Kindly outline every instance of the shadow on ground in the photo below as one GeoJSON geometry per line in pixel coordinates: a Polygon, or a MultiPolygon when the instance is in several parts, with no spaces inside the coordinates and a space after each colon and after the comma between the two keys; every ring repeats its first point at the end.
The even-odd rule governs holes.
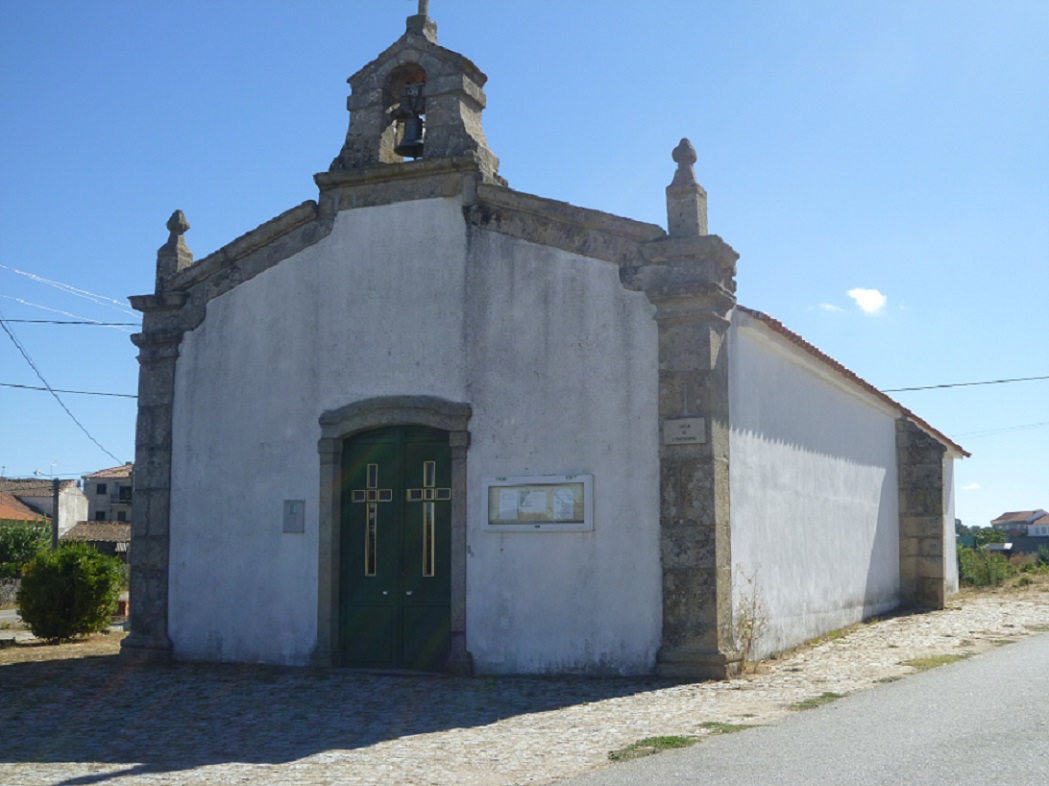
{"type": "Polygon", "coordinates": [[[61,782],[67,785],[100,783],[128,775],[174,771],[224,763],[279,764],[298,760],[324,751],[355,749],[407,736],[489,724],[505,718],[664,688],[668,683],[653,679],[575,678],[458,678],[438,676],[371,675],[339,670],[317,670],[208,664],[132,665],[108,656],[71,660],[13,664],[0,668],[0,741],[0,763],[47,763],[92,762],[130,765],[123,771],[72,778],[61,782]]]}

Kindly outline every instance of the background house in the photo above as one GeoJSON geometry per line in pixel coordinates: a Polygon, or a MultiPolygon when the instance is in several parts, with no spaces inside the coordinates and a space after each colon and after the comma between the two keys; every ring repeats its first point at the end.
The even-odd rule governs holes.
{"type": "Polygon", "coordinates": [[[1007,512],[990,522],[992,527],[1005,533],[1010,536],[1049,536],[1049,513],[1043,509],[1007,512]]]}
{"type": "MultiPolygon", "coordinates": [[[[52,518],[54,514],[54,498],[52,480],[37,478],[26,479],[10,478],[0,478],[0,495],[5,496],[10,495],[31,510],[43,517],[52,518]]],[[[75,480],[63,480],[59,481],[58,508],[59,535],[71,529],[76,522],[86,520],[88,512],[88,501],[75,480]]]]}
{"type": "Polygon", "coordinates": [[[131,537],[131,523],[100,521],[86,521],[78,523],[61,536],[61,541],[77,541],[84,542],[101,553],[116,557],[127,563],[129,556],[131,537]]]}
{"type": "Polygon", "coordinates": [[[83,476],[83,490],[88,502],[88,511],[86,519],[90,521],[109,521],[130,522],[133,496],[133,463],[129,462],[120,466],[102,470],[83,476]]]}
{"type": "Polygon", "coordinates": [[[0,524],[15,524],[48,522],[48,518],[39,512],[31,508],[12,495],[0,493],[0,524]]]}

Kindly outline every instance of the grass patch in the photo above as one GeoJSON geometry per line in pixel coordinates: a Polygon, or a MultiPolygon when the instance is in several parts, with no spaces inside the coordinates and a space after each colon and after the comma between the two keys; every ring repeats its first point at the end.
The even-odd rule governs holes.
{"type": "Polygon", "coordinates": [[[925,671],[972,657],[973,652],[966,652],[958,654],[946,654],[915,658],[901,662],[902,665],[909,666],[920,672],[925,671]]]}
{"type": "Polygon", "coordinates": [[[721,734],[727,734],[736,733],[747,729],[754,728],[754,724],[742,724],[718,722],[706,722],[701,724],[701,727],[706,730],[710,735],[721,734]]]}
{"type": "Polygon", "coordinates": [[[1049,632],[1049,625],[1041,624],[1036,625],[1030,625],[1026,626],[1027,630],[1034,632],[1040,633],[1049,632]]]}
{"type": "Polygon", "coordinates": [[[819,696],[810,698],[796,703],[789,706],[790,710],[810,710],[832,702],[843,697],[847,694],[832,692],[824,692],[819,696]]]}
{"type": "Polygon", "coordinates": [[[1000,646],[1004,646],[1010,644],[1015,643],[1016,639],[1001,638],[1003,639],[997,639],[991,640],[991,644],[997,647],[1000,646]]]}
{"type": "Polygon", "coordinates": [[[665,750],[689,747],[698,741],[697,737],[668,735],[646,738],[638,741],[619,749],[609,752],[608,757],[612,762],[626,761],[658,753],[665,750]]]}
{"type": "Polygon", "coordinates": [[[817,639],[818,643],[831,642],[837,642],[846,637],[851,631],[854,626],[850,626],[850,628],[836,629],[830,631],[817,639]]]}
{"type": "Polygon", "coordinates": [[[877,683],[886,684],[902,680],[902,677],[897,675],[895,676],[890,676],[879,678],[876,681],[877,683]]]}

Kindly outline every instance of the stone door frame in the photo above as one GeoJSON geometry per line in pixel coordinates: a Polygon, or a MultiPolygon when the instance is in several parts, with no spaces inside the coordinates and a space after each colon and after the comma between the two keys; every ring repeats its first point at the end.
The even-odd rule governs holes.
{"type": "Polygon", "coordinates": [[[313,659],[316,666],[338,666],[340,657],[338,636],[341,568],[341,459],[343,442],[362,432],[385,426],[426,426],[447,432],[451,454],[451,639],[446,671],[459,674],[472,674],[472,659],[466,648],[466,563],[467,485],[466,454],[469,444],[468,422],[472,414],[471,405],[428,396],[387,396],[367,399],[322,414],[319,420],[321,431],[318,449],[320,463],[317,644],[313,659]]]}

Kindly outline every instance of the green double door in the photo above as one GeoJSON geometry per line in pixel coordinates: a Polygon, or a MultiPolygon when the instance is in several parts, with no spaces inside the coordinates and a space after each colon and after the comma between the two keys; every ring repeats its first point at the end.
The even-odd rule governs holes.
{"type": "Polygon", "coordinates": [[[441,668],[447,656],[450,642],[451,464],[447,432],[423,427],[390,427],[362,433],[344,442],[342,455],[340,643],[344,666],[431,670],[441,668]]]}

